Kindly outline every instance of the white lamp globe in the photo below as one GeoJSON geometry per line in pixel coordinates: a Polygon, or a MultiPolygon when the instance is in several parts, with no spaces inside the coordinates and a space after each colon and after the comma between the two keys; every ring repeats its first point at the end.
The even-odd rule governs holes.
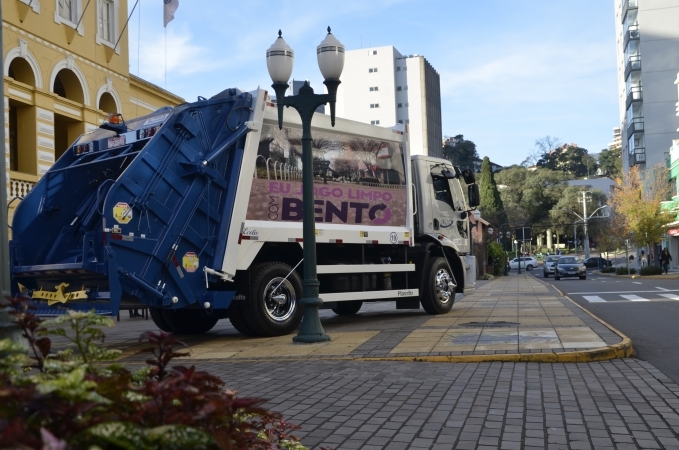
{"type": "Polygon", "coordinates": [[[282,37],[282,33],[279,29],[279,36],[276,40],[266,52],[267,67],[270,77],[274,83],[287,83],[291,76],[294,64],[294,52],[282,37]]]}
{"type": "Polygon", "coordinates": [[[474,219],[475,221],[479,221],[481,217],[481,214],[479,210],[474,210],[473,213],[474,219]]]}
{"type": "Polygon", "coordinates": [[[343,70],[345,58],[345,48],[343,44],[335,38],[331,31],[330,27],[328,27],[328,33],[325,38],[317,47],[317,57],[319,68],[325,80],[332,79],[339,79],[343,70]]]}

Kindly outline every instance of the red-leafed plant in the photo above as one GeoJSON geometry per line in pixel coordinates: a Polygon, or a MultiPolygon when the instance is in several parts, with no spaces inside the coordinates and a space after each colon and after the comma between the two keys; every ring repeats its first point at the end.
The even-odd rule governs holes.
{"type": "Polygon", "coordinates": [[[263,400],[237,397],[236,393],[225,389],[223,380],[193,366],[169,366],[175,357],[186,355],[174,349],[183,344],[168,333],[143,333],[139,339],[150,344],[140,352],[150,354],[146,367],[134,372],[110,362],[119,355],[119,351],[107,349],[100,345],[104,338],[102,327],[114,325],[111,319],[91,313],[72,312],[51,320],[43,320],[33,314],[26,302],[11,300],[12,312],[25,340],[31,356],[26,355],[26,348],[8,339],[0,340],[0,447],[61,450],[96,447],[104,449],[305,449],[290,432],[299,428],[282,420],[279,414],[271,412],[262,407],[263,400]],[[70,341],[70,349],[53,352],[49,335],[62,336],[70,341]]]}

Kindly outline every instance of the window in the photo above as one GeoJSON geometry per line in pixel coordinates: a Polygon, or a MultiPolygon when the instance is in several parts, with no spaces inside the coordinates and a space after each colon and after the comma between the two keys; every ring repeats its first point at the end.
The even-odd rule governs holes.
{"type": "Polygon", "coordinates": [[[98,37],[110,43],[115,43],[114,19],[115,15],[114,4],[113,0],[98,0],[98,37]]]}
{"type": "Polygon", "coordinates": [[[372,53],[373,55],[377,55],[377,51],[374,50],[372,53]]]}
{"type": "Polygon", "coordinates": [[[396,69],[396,71],[401,71],[401,67],[399,65],[396,69]]]}
{"type": "Polygon", "coordinates": [[[369,73],[373,73],[373,68],[369,68],[369,73]]]}
{"type": "Polygon", "coordinates": [[[406,71],[407,69],[406,65],[405,67],[404,65],[402,68],[403,71],[406,71]]]}
{"type": "Polygon", "coordinates": [[[371,92],[373,91],[377,91],[379,90],[377,86],[373,87],[371,87],[369,88],[371,92]]]}
{"type": "Polygon", "coordinates": [[[75,25],[78,21],[77,0],[58,0],[58,14],[60,18],[73,23],[75,25]]]}
{"type": "Polygon", "coordinates": [[[405,122],[402,120],[398,120],[399,125],[400,124],[403,124],[405,122]]]}
{"type": "Polygon", "coordinates": [[[370,108],[379,108],[379,104],[370,104],[370,108]]]}
{"type": "Polygon", "coordinates": [[[409,87],[405,86],[404,85],[403,90],[408,90],[408,88],[409,87]]]}
{"type": "Polygon", "coordinates": [[[372,71],[376,73],[377,71],[378,73],[378,68],[373,68],[372,71]]]}
{"type": "Polygon", "coordinates": [[[398,103],[398,108],[402,108],[403,106],[403,104],[402,103],[398,103]]]}
{"type": "Polygon", "coordinates": [[[409,124],[409,120],[407,118],[405,121],[406,124],[409,124]]]}
{"type": "Polygon", "coordinates": [[[405,105],[405,107],[409,107],[409,102],[406,102],[405,105]]]}
{"type": "Polygon", "coordinates": [[[402,87],[400,86],[398,86],[397,89],[397,91],[402,91],[402,87]]]}
{"type": "Polygon", "coordinates": [[[371,125],[379,125],[380,123],[380,121],[378,120],[372,120],[371,123],[371,125]]]}

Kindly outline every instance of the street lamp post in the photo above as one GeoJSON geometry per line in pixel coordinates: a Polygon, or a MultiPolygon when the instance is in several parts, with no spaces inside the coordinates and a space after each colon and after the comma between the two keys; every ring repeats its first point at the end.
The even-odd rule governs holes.
{"type": "MultiPolygon", "coordinates": [[[[577,216],[584,225],[584,236],[583,243],[585,254],[585,259],[590,257],[589,245],[588,228],[588,221],[600,210],[606,207],[605,205],[598,208],[588,216],[587,214],[586,205],[584,208],[584,213],[582,217],[577,213],[573,211],[568,208],[562,208],[562,210],[571,212],[577,216]]],[[[578,221],[574,222],[574,233],[575,235],[575,225],[578,221]]],[[[577,244],[576,246],[576,254],[577,252],[577,244]]],[[[577,238],[574,235],[574,240],[577,238]]],[[[582,204],[585,204],[584,200],[582,204]]]]}
{"type": "Polygon", "coordinates": [[[282,129],[283,115],[283,107],[293,107],[299,114],[302,122],[303,176],[303,279],[302,283],[303,291],[300,303],[304,308],[304,316],[297,336],[293,338],[293,342],[310,343],[327,341],[331,338],[325,333],[321,323],[318,310],[322,302],[319,296],[319,282],[317,278],[314,205],[314,181],[311,124],[313,114],[318,106],[330,103],[331,125],[335,125],[335,106],[337,89],[340,83],[339,79],[343,69],[345,54],[344,46],[332,35],[328,26],[328,34],[317,48],[317,59],[320,70],[324,77],[328,94],[316,94],[306,81],[297,95],[285,96],[294,63],[294,53],[282,37],[282,33],[279,29],[279,36],[274,43],[267,51],[267,67],[273,82],[272,86],[276,94],[277,100],[279,129],[282,129]]]}

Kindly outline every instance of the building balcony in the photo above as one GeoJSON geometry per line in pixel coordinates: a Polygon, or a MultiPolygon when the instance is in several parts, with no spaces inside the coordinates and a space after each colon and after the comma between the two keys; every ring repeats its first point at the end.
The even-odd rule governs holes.
{"type": "Polygon", "coordinates": [[[634,165],[641,164],[645,164],[646,161],[645,148],[641,147],[639,148],[634,149],[634,152],[629,154],[629,165],[630,167],[634,165]]]}
{"type": "Polygon", "coordinates": [[[24,198],[37,182],[37,176],[14,171],[9,171],[10,186],[9,195],[9,200],[16,198],[24,198]]]}
{"type": "Polygon", "coordinates": [[[630,25],[625,33],[624,40],[623,48],[626,49],[629,42],[629,41],[634,40],[638,40],[640,39],[640,35],[639,28],[637,24],[633,25],[630,25]]]}
{"type": "Polygon", "coordinates": [[[643,117],[636,117],[638,118],[634,118],[628,123],[627,128],[627,136],[629,140],[629,137],[636,133],[643,133],[644,129],[644,124],[643,117]]]}
{"type": "Polygon", "coordinates": [[[625,80],[627,80],[631,72],[641,70],[641,58],[639,54],[630,56],[625,67],[625,71],[624,76],[625,80]]]}
{"type": "Polygon", "coordinates": [[[626,103],[626,109],[629,109],[630,105],[634,102],[638,102],[643,100],[642,86],[631,87],[627,94],[626,103]]]}
{"type": "Polygon", "coordinates": [[[622,7],[621,22],[624,23],[628,12],[629,10],[633,10],[638,8],[638,0],[624,0],[623,3],[622,7]]]}

